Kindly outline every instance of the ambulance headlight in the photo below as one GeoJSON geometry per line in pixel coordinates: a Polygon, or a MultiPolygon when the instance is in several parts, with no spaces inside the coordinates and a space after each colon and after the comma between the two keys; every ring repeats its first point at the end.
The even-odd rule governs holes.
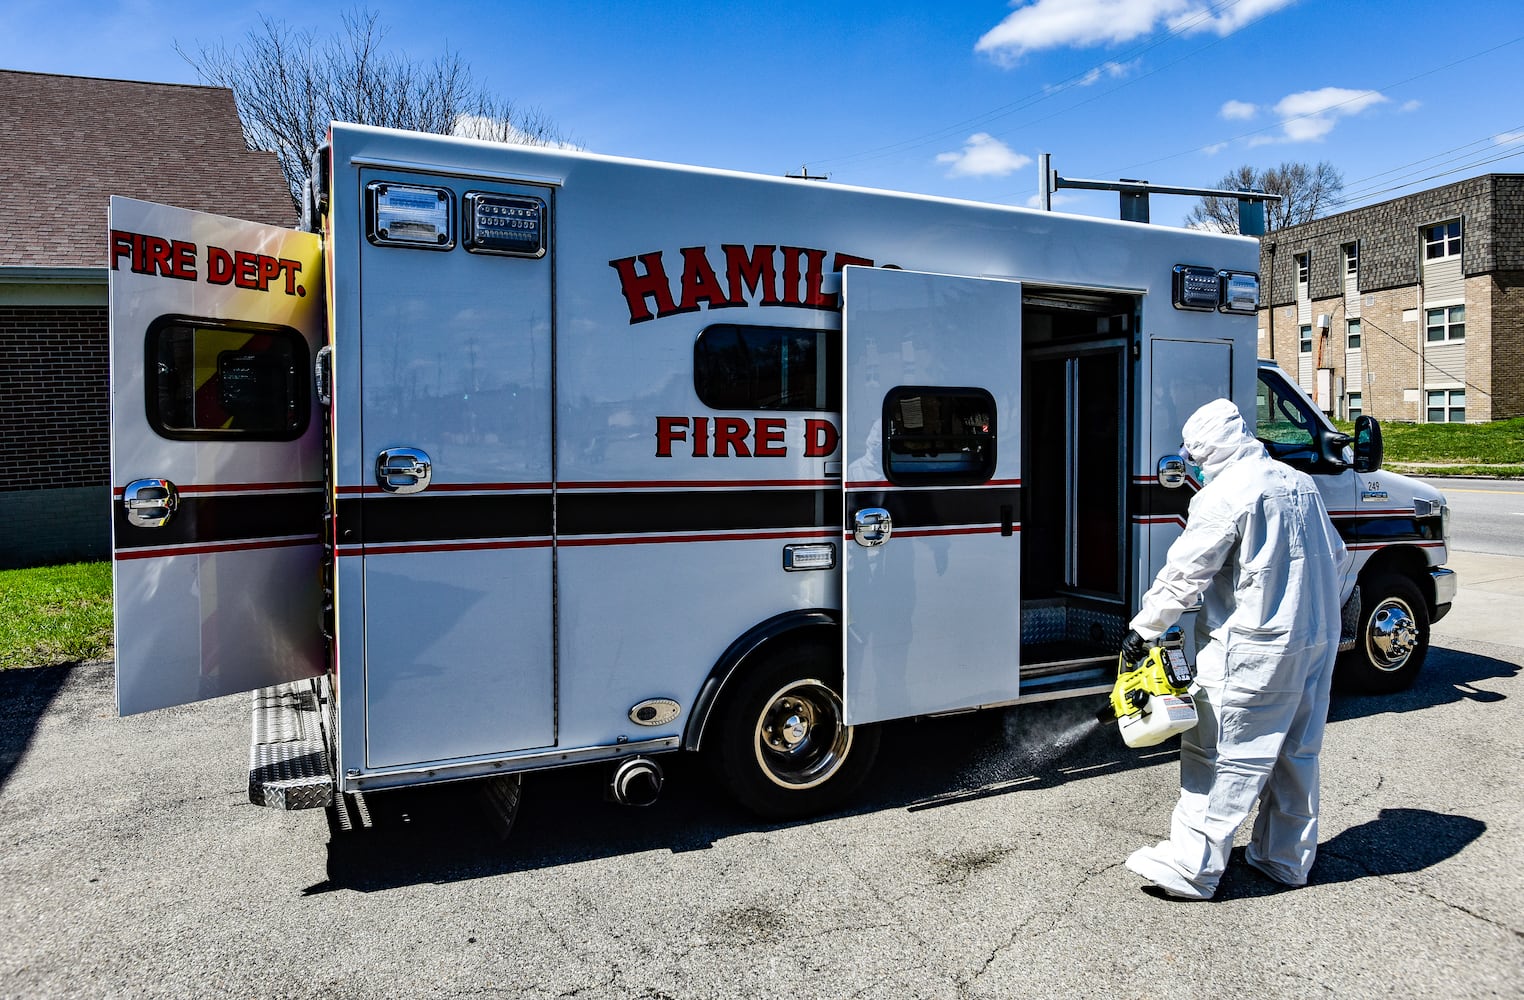
{"type": "Polygon", "coordinates": [[[453,215],[453,191],[442,187],[400,184],[389,182],[373,182],[367,186],[368,227],[367,234],[371,243],[382,246],[402,246],[421,249],[448,250],[454,247],[453,215]]]}
{"type": "Polygon", "coordinates": [[[788,545],[783,548],[783,568],[791,572],[813,570],[831,570],[836,566],[836,546],[830,543],[788,545]]]}

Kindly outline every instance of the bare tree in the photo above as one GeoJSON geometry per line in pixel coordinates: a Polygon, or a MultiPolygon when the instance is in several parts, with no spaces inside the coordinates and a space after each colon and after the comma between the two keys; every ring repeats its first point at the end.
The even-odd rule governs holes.
{"type": "Polygon", "coordinates": [[[177,44],[176,48],[204,81],[233,90],[248,148],[276,152],[297,205],[312,150],[324,140],[332,120],[535,145],[563,145],[563,133],[539,110],[521,110],[511,101],[493,96],[475,78],[457,52],[449,51],[427,63],[382,48],[386,33],[375,12],[359,9],[342,14],[342,30],[326,39],[265,16],[241,44],[200,46],[193,55],[177,44]]]}
{"type": "MultiPolygon", "coordinates": [[[[1248,165],[1241,166],[1223,177],[1216,186],[1226,190],[1257,190],[1282,196],[1280,202],[1266,202],[1266,230],[1273,230],[1310,221],[1334,206],[1343,187],[1342,174],[1330,163],[1323,161],[1314,166],[1289,162],[1261,170],[1248,165]]],[[[1228,233],[1239,232],[1237,199],[1208,196],[1201,199],[1186,218],[1186,226],[1228,233]]]]}

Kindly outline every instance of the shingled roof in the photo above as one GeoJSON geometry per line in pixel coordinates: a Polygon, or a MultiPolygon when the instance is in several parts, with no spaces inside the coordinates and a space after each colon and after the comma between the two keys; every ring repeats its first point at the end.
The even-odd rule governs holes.
{"type": "Polygon", "coordinates": [[[109,197],[114,194],[283,226],[293,226],[298,219],[275,154],[246,150],[232,92],[226,88],[137,82],[0,70],[0,198],[5,222],[0,227],[0,266],[59,267],[104,267],[107,259],[107,211],[109,197]]]}

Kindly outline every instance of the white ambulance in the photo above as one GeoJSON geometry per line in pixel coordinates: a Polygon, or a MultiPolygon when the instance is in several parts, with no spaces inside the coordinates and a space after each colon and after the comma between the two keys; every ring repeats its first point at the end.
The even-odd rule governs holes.
{"type": "Polygon", "coordinates": [[[337,804],[343,820],[370,793],[428,782],[492,778],[511,796],[524,772],[603,761],[616,799],[649,802],[661,785],[661,753],[704,751],[740,802],[766,817],[800,816],[836,805],[870,769],[883,721],[1109,691],[1125,626],[1183,523],[1189,496],[1176,455],[1183,418],[1210,397],[1232,397],[1281,457],[1316,474],[1351,551],[1365,611],[1350,607],[1346,675],[1366,689],[1406,685],[1453,596],[1441,495],[1379,469],[1379,430],[1366,420],[1354,447],[1277,368],[1256,361],[1256,240],[794,180],[335,124],[315,163],[306,231],[284,230],[120,198],[111,205],[112,457],[118,704],[124,714],[254,690],[251,798],[285,808],[337,804]]]}

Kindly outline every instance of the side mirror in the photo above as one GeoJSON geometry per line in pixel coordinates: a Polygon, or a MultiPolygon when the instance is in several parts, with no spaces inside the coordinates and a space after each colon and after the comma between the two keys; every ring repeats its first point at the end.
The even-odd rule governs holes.
{"type": "Polygon", "coordinates": [[[1381,470],[1384,457],[1384,448],[1379,424],[1372,416],[1362,415],[1355,420],[1354,455],[1354,468],[1359,473],[1371,473],[1381,470]]]}

